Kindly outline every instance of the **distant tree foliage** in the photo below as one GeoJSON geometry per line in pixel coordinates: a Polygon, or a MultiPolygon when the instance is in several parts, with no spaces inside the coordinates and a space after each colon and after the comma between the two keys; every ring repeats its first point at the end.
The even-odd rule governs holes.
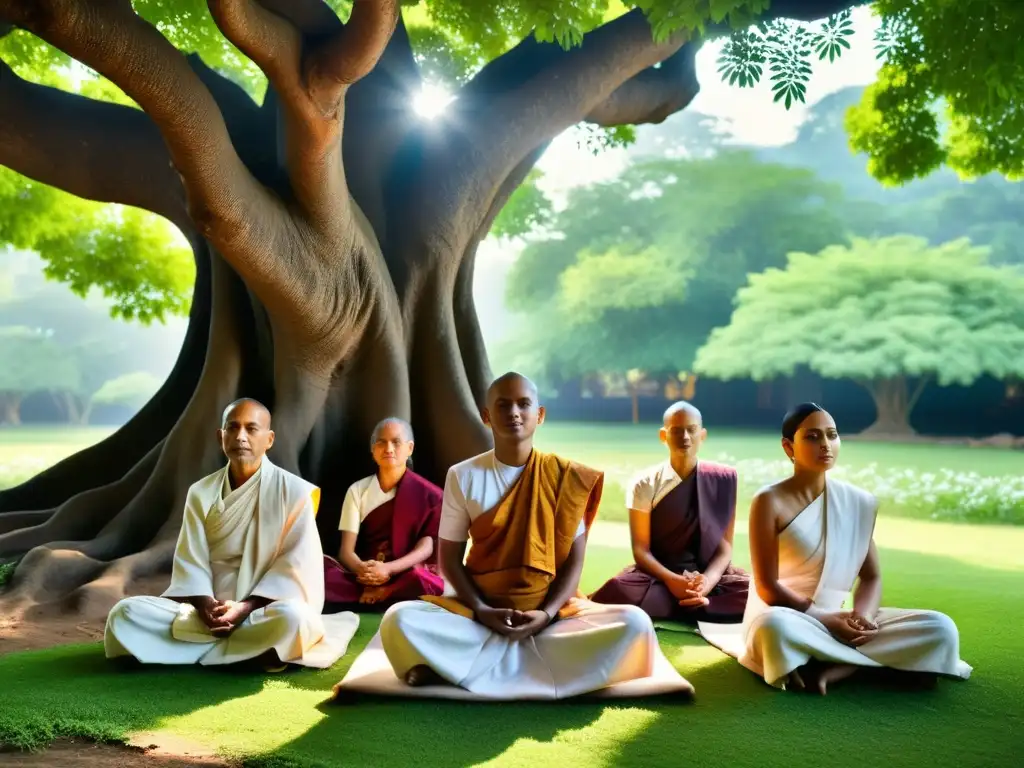
{"type": "Polygon", "coordinates": [[[857,381],[871,393],[877,409],[876,433],[897,434],[910,432],[909,418],[923,388],[931,380],[940,385],[970,385],[985,374],[1001,379],[1024,376],[1024,275],[1012,268],[990,266],[987,250],[962,239],[934,247],[921,237],[896,236],[877,240],[856,239],[850,246],[830,246],[817,254],[791,253],[785,269],[770,269],[750,277],[749,285],[739,291],[731,323],[712,332],[707,343],[698,351],[695,366],[699,373],[721,379],[750,378],[758,381],[791,376],[802,367],[825,377],[857,381]]]}
{"type": "Polygon", "coordinates": [[[506,305],[524,316],[504,355],[558,378],[602,371],[683,371],[692,366],[694,353],[715,326],[727,324],[735,291],[746,282],[748,273],[784,264],[787,251],[798,249],[817,250],[845,239],[845,229],[837,213],[838,187],[820,181],[810,171],[762,163],[747,152],[725,152],[713,158],[697,160],[654,160],[633,165],[618,179],[574,190],[565,209],[554,218],[552,237],[531,242],[511,268],[506,288],[506,305]]]}

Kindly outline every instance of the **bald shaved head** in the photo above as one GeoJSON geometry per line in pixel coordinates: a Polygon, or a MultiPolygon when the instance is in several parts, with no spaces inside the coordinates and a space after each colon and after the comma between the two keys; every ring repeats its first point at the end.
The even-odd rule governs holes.
{"type": "Polygon", "coordinates": [[[527,377],[517,372],[511,371],[500,376],[493,381],[489,387],[487,393],[487,402],[491,403],[496,393],[502,390],[507,389],[512,385],[519,385],[526,388],[536,402],[539,400],[538,390],[535,384],[527,377]]]}
{"type": "Polygon", "coordinates": [[[252,398],[243,397],[228,404],[222,413],[222,428],[227,424],[234,411],[244,406],[248,406],[265,415],[266,422],[266,426],[269,430],[271,423],[271,414],[269,409],[259,401],[252,398]]]}
{"type": "Polygon", "coordinates": [[[486,424],[490,426],[496,445],[501,441],[520,445],[531,443],[536,428],[544,419],[544,409],[539,403],[538,389],[530,379],[516,372],[507,372],[493,381],[487,391],[487,402],[482,415],[486,424]]]}
{"type": "Polygon", "coordinates": [[[660,431],[660,438],[669,450],[671,463],[681,477],[685,477],[696,465],[699,450],[707,435],[703,425],[701,412],[694,406],[686,401],[677,401],[666,410],[663,417],[663,426],[660,431]]]}
{"type": "Polygon", "coordinates": [[[227,405],[223,413],[221,426],[217,433],[218,440],[224,453],[232,467],[232,471],[239,477],[248,477],[259,467],[265,454],[273,445],[275,436],[271,428],[271,413],[261,402],[251,398],[241,398],[227,405]]]}
{"type": "Polygon", "coordinates": [[[702,414],[695,406],[685,401],[678,401],[670,406],[664,413],[663,418],[663,425],[668,427],[678,414],[686,413],[699,424],[702,424],[702,414]]]}

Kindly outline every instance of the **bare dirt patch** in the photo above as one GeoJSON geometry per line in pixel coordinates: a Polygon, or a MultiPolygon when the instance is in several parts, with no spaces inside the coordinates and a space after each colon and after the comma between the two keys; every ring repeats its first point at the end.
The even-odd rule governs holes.
{"type": "MultiPolygon", "coordinates": [[[[164,733],[138,733],[131,738],[130,745],[102,744],[73,740],[60,740],[41,752],[28,752],[0,749],[0,766],[19,768],[189,768],[233,765],[204,747],[164,733]]],[[[62,645],[102,641],[106,616],[59,613],[52,608],[45,610],[38,606],[29,609],[19,616],[0,616],[0,654],[42,649],[62,645]]],[[[132,594],[160,594],[167,585],[165,577],[149,583],[138,583],[130,590],[132,594]]]]}
{"type": "MultiPolygon", "coordinates": [[[[230,763],[197,749],[194,753],[187,752],[171,753],[162,748],[144,749],[137,747],[70,741],[62,741],[41,752],[0,752],[0,765],[12,768],[201,768],[228,767],[230,763]]],[[[178,744],[174,748],[181,749],[183,745],[178,744]]]]}
{"type": "MultiPolygon", "coordinates": [[[[37,605],[23,608],[17,615],[0,615],[0,656],[18,651],[37,650],[62,645],[102,641],[106,616],[106,611],[94,612],[70,611],[63,613],[57,605],[37,605]]],[[[132,595],[153,594],[158,595],[166,589],[168,577],[158,576],[136,582],[131,585],[128,594],[132,595]]]]}

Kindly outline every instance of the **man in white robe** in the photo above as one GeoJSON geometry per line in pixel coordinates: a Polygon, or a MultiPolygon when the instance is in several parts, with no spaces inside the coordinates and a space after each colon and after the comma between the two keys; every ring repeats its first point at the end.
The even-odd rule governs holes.
{"type": "Polygon", "coordinates": [[[258,659],[267,670],[280,671],[287,663],[320,668],[330,667],[344,653],[359,623],[353,612],[321,617],[324,599],[323,554],[315,522],[320,489],[275,465],[264,455],[274,442],[268,409],[252,399],[244,399],[228,405],[218,437],[229,465],[192,485],[188,493],[169,586],[161,597],[127,597],[115,605],[108,616],[104,642],[107,658],[132,656],[142,663],[220,665],[258,659]]]}
{"type": "Polygon", "coordinates": [[[365,692],[495,700],[565,698],[583,694],[634,696],[661,693],[692,694],[692,686],[673,669],[660,650],[650,618],[636,606],[597,605],[577,595],[588,530],[596,514],[603,480],[601,473],[532,449],[533,432],[544,417],[534,384],[518,374],[506,374],[491,385],[484,417],[494,436],[495,449],[450,468],[444,491],[440,537],[441,569],[458,599],[443,596],[398,603],[384,615],[379,634],[335,691],[365,692]],[[374,654],[391,666],[385,673],[374,669],[374,654]],[[467,559],[463,562],[468,537],[474,540],[467,559]]]}

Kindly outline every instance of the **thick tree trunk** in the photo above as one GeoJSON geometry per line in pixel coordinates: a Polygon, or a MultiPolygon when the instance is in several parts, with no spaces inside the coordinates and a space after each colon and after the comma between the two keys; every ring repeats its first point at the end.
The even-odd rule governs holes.
{"type": "Polygon", "coordinates": [[[4,393],[0,398],[0,406],[2,406],[2,423],[13,426],[17,426],[21,424],[21,410],[22,395],[15,393],[4,393]]]}
{"type": "Polygon", "coordinates": [[[871,394],[876,406],[876,421],[861,434],[865,436],[878,437],[906,437],[914,435],[915,431],[910,424],[910,413],[925,382],[920,382],[915,394],[910,394],[906,377],[901,376],[893,378],[869,382],[864,385],[871,394]]]}
{"type": "Polygon", "coordinates": [[[56,401],[64,412],[65,417],[69,424],[77,426],[85,426],[88,422],[88,418],[91,408],[91,398],[81,398],[85,402],[80,404],[80,397],[75,393],[66,391],[61,393],[60,399],[56,401]]]}
{"type": "MultiPolygon", "coordinates": [[[[461,92],[452,119],[424,126],[411,111],[420,76],[394,0],[356,2],[345,25],[319,0],[260,0],[208,3],[223,35],[266,73],[271,87],[262,106],[193,56],[186,60],[124,3],[87,4],[86,0],[0,0],[0,18],[27,29],[113,81],[141,107],[141,111],[76,97],[23,82],[0,61],[0,163],[35,179],[92,200],[132,205],[163,215],[185,232],[196,255],[197,279],[188,333],[171,378],[146,407],[117,433],[17,488],[0,493],[0,560],[21,560],[0,602],[0,613],[23,612],[43,603],[95,615],[107,610],[137,579],[168,572],[188,486],[224,463],[214,436],[225,403],[240,396],[255,397],[271,407],[277,439],[270,458],[323,488],[319,524],[327,550],[335,549],[341,500],[349,484],[373,470],[366,441],[375,422],[390,415],[410,420],[416,434],[416,469],[440,483],[449,465],[490,447],[479,413],[490,373],[470,290],[476,250],[498,212],[556,134],[584,119],[600,125],[658,122],[686,105],[698,91],[692,64],[697,45],[681,34],[659,43],[637,10],[596,29],[583,46],[568,51],[530,38],[483,69],[461,92]]],[[[822,0],[816,17],[850,4],[841,0],[822,0]]],[[[806,10],[793,0],[776,0],[780,10],[806,10]]]]}

